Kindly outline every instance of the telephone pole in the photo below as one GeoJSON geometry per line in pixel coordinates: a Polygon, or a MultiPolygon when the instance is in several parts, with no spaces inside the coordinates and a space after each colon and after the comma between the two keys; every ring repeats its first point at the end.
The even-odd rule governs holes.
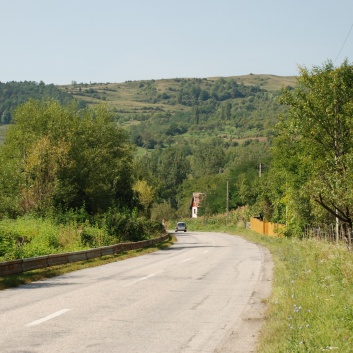
{"type": "Polygon", "coordinates": [[[231,179],[227,178],[226,179],[226,225],[228,225],[229,211],[229,180],[231,179]]]}

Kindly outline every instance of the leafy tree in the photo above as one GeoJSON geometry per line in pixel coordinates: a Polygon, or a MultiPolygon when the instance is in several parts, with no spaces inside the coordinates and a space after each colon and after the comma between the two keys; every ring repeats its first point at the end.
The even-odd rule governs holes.
{"type": "Polygon", "coordinates": [[[134,185],[133,188],[134,191],[137,192],[138,198],[143,208],[146,215],[146,216],[150,217],[150,209],[154,200],[155,192],[153,188],[144,180],[137,180],[134,185]]]}
{"type": "Polygon", "coordinates": [[[135,168],[138,176],[146,180],[148,184],[153,186],[156,191],[157,203],[168,202],[172,207],[176,208],[178,203],[178,191],[181,185],[188,175],[190,171],[190,164],[188,159],[186,150],[181,146],[175,146],[162,149],[157,149],[152,152],[141,157],[137,163],[135,168]]]}
{"type": "Polygon", "coordinates": [[[311,70],[300,68],[300,75],[298,79],[298,87],[294,90],[284,90],[282,98],[282,102],[290,107],[288,114],[281,122],[279,126],[279,136],[276,142],[277,167],[285,172],[292,187],[308,197],[333,217],[337,218],[346,223],[352,228],[353,181],[353,66],[346,61],[339,67],[335,68],[332,62],[327,62],[321,67],[315,67],[311,70]],[[280,158],[281,153],[288,158],[280,158]]]}
{"type": "Polygon", "coordinates": [[[191,168],[193,177],[201,177],[206,175],[210,175],[219,173],[220,169],[224,168],[225,162],[225,155],[222,146],[218,144],[218,143],[214,140],[209,143],[201,142],[196,143],[192,149],[191,168]]]}
{"type": "Polygon", "coordinates": [[[15,199],[19,199],[18,208],[25,212],[33,211],[44,214],[51,206],[65,209],[85,207],[89,213],[96,213],[103,212],[113,206],[133,208],[134,200],[132,188],[132,165],[133,151],[125,132],[112,123],[112,117],[105,107],[100,106],[93,110],[83,109],[78,109],[77,105],[61,106],[59,102],[52,100],[39,101],[31,100],[19,107],[14,114],[15,124],[10,126],[6,138],[5,144],[1,149],[1,157],[6,168],[1,168],[0,190],[6,190],[5,195],[12,194],[15,199]],[[11,192],[7,186],[8,181],[8,175],[14,175],[11,192]]]}

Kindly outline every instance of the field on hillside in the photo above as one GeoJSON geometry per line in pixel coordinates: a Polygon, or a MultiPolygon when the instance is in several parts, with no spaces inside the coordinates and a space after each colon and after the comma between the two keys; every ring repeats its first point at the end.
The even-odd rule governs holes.
{"type": "MultiPolygon", "coordinates": [[[[104,103],[108,105],[113,112],[124,114],[146,114],[155,112],[174,113],[182,111],[191,111],[191,107],[179,104],[172,104],[151,99],[151,96],[157,96],[170,95],[180,90],[182,81],[189,81],[196,80],[200,83],[200,87],[207,87],[221,77],[212,77],[201,79],[167,79],[143,81],[127,81],[123,83],[83,83],[72,85],[59,86],[66,92],[72,94],[78,99],[85,101],[88,105],[94,105],[104,103]]],[[[257,86],[270,92],[279,91],[284,87],[290,86],[293,87],[296,85],[296,77],[292,76],[258,75],[250,74],[248,75],[227,77],[223,79],[234,79],[240,84],[252,86],[257,86]]]]}
{"type": "MultiPolygon", "coordinates": [[[[180,105],[171,105],[160,102],[156,103],[148,99],[152,93],[147,89],[143,89],[145,86],[145,81],[129,81],[124,83],[104,83],[82,84],[63,86],[60,87],[67,92],[73,94],[76,98],[85,101],[88,105],[107,104],[112,112],[119,114],[128,114],[132,115],[137,114],[148,114],[158,112],[170,113],[172,114],[178,111],[189,110],[191,108],[180,105]]],[[[164,93],[168,87],[173,89],[174,83],[173,85],[173,80],[162,80],[156,81],[152,80],[156,87],[158,93],[164,93]]]]}
{"type": "Polygon", "coordinates": [[[246,85],[257,85],[266,90],[271,91],[276,91],[280,90],[284,87],[295,87],[296,83],[296,76],[284,76],[266,75],[262,75],[248,74],[250,75],[238,76],[232,77],[242,83],[246,85]]]}

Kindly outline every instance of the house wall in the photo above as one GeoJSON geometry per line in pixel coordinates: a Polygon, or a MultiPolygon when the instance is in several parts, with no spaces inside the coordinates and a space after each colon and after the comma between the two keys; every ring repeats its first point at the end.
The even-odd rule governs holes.
{"type": "Polygon", "coordinates": [[[197,214],[198,208],[194,206],[191,210],[192,210],[192,218],[196,218],[199,216],[197,214]]]}

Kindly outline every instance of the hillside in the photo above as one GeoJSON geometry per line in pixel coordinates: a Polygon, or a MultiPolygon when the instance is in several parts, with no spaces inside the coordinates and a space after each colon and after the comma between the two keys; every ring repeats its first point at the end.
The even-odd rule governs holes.
{"type": "Polygon", "coordinates": [[[280,106],[277,99],[283,87],[294,87],[296,83],[295,77],[283,77],[271,75],[258,75],[250,74],[244,76],[204,78],[180,79],[181,78],[141,81],[128,81],[124,83],[99,83],[66,85],[59,87],[77,99],[84,101],[87,105],[106,104],[113,113],[117,122],[123,126],[130,127],[134,141],[139,147],[151,148],[168,145],[174,142],[178,135],[187,138],[196,137],[200,139],[212,137],[222,137],[231,141],[242,141],[249,138],[265,138],[271,135],[279,113],[285,108],[280,106]]]}
{"type": "MultiPolygon", "coordinates": [[[[286,77],[271,75],[260,75],[250,74],[244,76],[180,79],[182,78],[141,81],[129,81],[122,83],[74,83],[70,85],[62,86],[46,85],[33,82],[14,82],[3,84],[0,93],[0,101],[3,107],[2,122],[6,123],[11,121],[10,112],[19,104],[30,98],[51,97],[60,99],[63,103],[75,99],[79,101],[81,105],[93,106],[99,104],[106,104],[114,116],[117,123],[131,130],[133,140],[139,147],[150,148],[172,144],[179,137],[189,138],[208,139],[214,137],[221,137],[232,143],[245,141],[249,139],[263,139],[270,136],[278,115],[284,108],[279,105],[277,99],[283,87],[294,87],[296,83],[295,77],[286,77]]],[[[3,141],[6,128],[2,128],[0,134],[0,145],[3,141]]]]}
{"type": "MultiPolygon", "coordinates": [[[[216,81],[221,79],[220,77],[210,77],[212,78],[200,79],[196,78],[190,79],[167,79],[143,81],[127,81],[123,83],[81,83],[72,85],[58,86],[64,91],[89,104],[97,104],[105,102],[110,106],[112,111],[131,114],[140,113],[149,113],[154,110],[158,111],[175,112],[184,107],[176,105],[173,109],[167,102],[161,101],[149,101],[148,99],[156,92],[160,95],[166,94],[169,95],[173,92],[177,92],[181,87],[184,81],[198,82],[201,88],[209,86],[216,81]]],[[[264,90],[271,92],[278,92],[284,87],[290,86],[294,87],[296,83],[295,76],[256,75],[250,73],[249,75],[227,77],[222,79],[228,80],[234,80],[238,83],[248,86],[256,86],[264,90]]]]}

